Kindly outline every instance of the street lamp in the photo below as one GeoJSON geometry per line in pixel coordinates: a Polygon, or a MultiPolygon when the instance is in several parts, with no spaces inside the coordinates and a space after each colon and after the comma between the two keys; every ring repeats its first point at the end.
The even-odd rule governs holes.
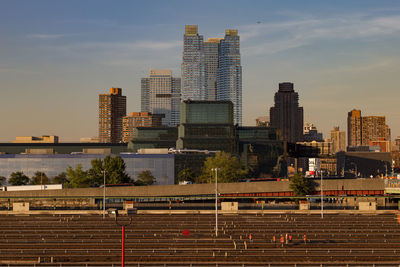
{"type": "Polygon", "coordinates": [[[218,170],[221,170],[218,168],[213,168],[210,170],[215,171],[215,221],[216,219],[215,232],[217,238],[218,236],[218,170]]]}
{"type": "Polygon", "coordinates": [[[320,176],[321,180],[320,184],[321,198],[321,218],[323,218],[323,201],[324,203],[323,198],[323,179],[322,170],[320,170],[320,176]]]}
{"type": "Polygon", "coordinates": [[[104,170],[102,170],[104,180],[103,187],[103,219],[105,219],[105,209],[106,193],[106,179],[105,175],[106,171],[104,170]]]}

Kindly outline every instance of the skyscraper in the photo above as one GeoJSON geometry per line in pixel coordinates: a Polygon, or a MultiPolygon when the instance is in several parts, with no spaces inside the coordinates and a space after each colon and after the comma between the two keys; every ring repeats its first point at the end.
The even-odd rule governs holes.
{"type": "Polygon", "coordinates": [[[338,152],[342,151],[346,151],[345,131],[340,131],[339,126],[335,126],[333,130],[330,131],[330,139],[332,143],[332,153],[336,154],[338,152]]]}
{"type": "Polygon", "coordinates": [[[182,85],[181,100],[187,100],[189,99],[194,100],[207,100],[206,77],[206,67],[204,53],[203,40],[203,36],[198,34],[198,29],[197,25],[186,25],[185,28],[184,42],[182,64],[181,68],[182,74],[182,85]]]}
{"type": "Polygon", "coordinates": [[[294,143],[299,142],[303,140],[303,107],[299,107],[299,101],[298,93],[294,91],[293,87],[293,83],[287,82],[279,83],[279,89],[274,98],[275,103],[274,107],[270,107],[270,115],[271,127],[278,128],[281,132],[282,140],[287,142],[294,143]]]}
{"type": "Polygon", "coordinates": [[[117,143],[122,142],[122,117],[126,115],[126,96],[122,96],[122,88],[111,88],[109,94],[99,94],[99,138],[100,142],[105,143],[117,143]]]}
{"type": "Polygon", "coordinates": [[[141,81],[142,90],[141,101],[141,112],[149,112],[153,114],[165,114],[161,124],[167,126],[175,126],[179,124],[180,92],[181,94],[181,78],[172,77],[172,70],[150,70],[150,77],[142,78],[141,81]]]}
{"type": "Polygon", "coordinates": [[[225,36],[220,42],[219,59],[219,64],[217,72],[217,100],[228,100],[232,102],[234,107],[234,120],[235,124],[242,125],[242,72],[240,52],[240,40],[237,29],[226,29],[225,36]]]}
{"type": "Polygon", "coordinates": [[[359,110],[353,109],[352,111],[348,112],[348,116],[347,120],[348,128],[347,127],[348,133],[348,146],[360,146],[362,145],[362,141],[361,137],[362,129],[361,110],[359,110]]]}
{"type": "Polygon", "coordinates": [[[208,38],[208,41],[205,41],[203,45],[204,47],[204,56],[206,67],[206,82],[207,100],[214,101],[217,99],[217,73],[219,62],[219,45],[222,38],[208,38]]]}

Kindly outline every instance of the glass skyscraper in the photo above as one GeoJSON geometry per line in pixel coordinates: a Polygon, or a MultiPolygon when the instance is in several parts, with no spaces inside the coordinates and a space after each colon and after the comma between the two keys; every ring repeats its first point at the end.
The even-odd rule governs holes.
{"type": "Polygon", "coordinates": [[[179,111],[181,87],[181,78],[176,78],[172,77],[172,70],[150,70],[150,77],[142,78],[141,83],[142,88],[141,103],[142,104],[141,109],[142,112],[150,112],[153,114],[164,114],[165,116],[162,120],[162,125],[167,126],[175,126],[179,124],[179,111]]]}
{"type": "Polygon", "coordinates": [[[187,100],[229,101],[233,102],[234,124],[242,125],[242,71],[240,53],[240,40],[237,29],[227,29],[224,38],[210,38],[206,41],[203,41],[203,36],[199,35],[197,25],[186,25],[184,39],[184,45],[182,67],[182,101],[187,100]]]}
{"type": "Polygon", "coordinates": [[[220,41],[219,58],[219,64],[217,72],[217,100],[228,100],[232,102],[234,107],[234,123],[242,126],[242,71],[240,53],[240,39],[238,35],[238,31],[235,29],[228,29],[225,34],[225,38],[220,41]]]}
{"type": "Polygon", "coordinates": [[[203,40],[203,36],[198,34],[198,30],[197,25],[186,25],[185,28],[184,42],[183,53],[183,59],[181,68],[182,74],[182,85],[181,100],[207,100],[206,79],[206,67],[204,55],[203,40]]]}

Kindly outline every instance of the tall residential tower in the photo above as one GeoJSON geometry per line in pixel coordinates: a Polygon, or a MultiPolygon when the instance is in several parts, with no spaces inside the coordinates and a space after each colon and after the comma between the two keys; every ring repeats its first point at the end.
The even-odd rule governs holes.
{"type": "Polygon", "coordinates": [[[207,100],[206,79],[206,67],[204,55],[203,40],[203,36],[198,34],[198,30],[197,25],[186,25],[185,28],[182,65],[181,67],[182,75],[182,91],[181,100],[207,100]]]}
{"type": "Polygon", "coordinates": [[[197,25],[186,25],[184,39],[184,45],[182,67],[182,101],[187,100],[229,101],[233,102],[234,124],[242,125],[242,72],[240,50],[240,40],[237,29],[227,29],[224,38],[210,38],[206,41],[203,41],[203,36],[198,34],[198,29],[197,25]]]}
{"type": "Polygon", "coordinates": [[[122,142],[122,119],[126,114],[126,96],[122,95],[122,88],[111,88],[109,94],[99,94],[99,141],[102,143],[118,143],[122,142]]]}
{"type": "Polygon", "coordinates": [[[238,31],[235,29],[228,29],[225,34],[225,38],[220,41],[219,60],[219,64],[217,74],[217,100],[228,100],[232,102],[234,107],[234,122],[240,126],[242,125],[242,72],[240,52],[240,39],[238,35],[238,31]]]}

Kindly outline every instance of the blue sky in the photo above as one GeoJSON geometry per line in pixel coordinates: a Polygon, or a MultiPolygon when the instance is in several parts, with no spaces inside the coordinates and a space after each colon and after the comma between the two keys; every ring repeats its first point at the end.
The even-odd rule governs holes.
{"type": "Polygon", "coordinates": [[[15,136],[51,134],[58,135],[61,141],[78,141],[80,137],[97,136],[98,93],[103,93],[111,87],[121,87],[128,98],[128,112],[140,111],[140,78],[148,75],[150,69],[172,68],[174,75],[180,77],[180,69],[184,28],[185,24],[198,24],[200,33],[206,38],[223,36],[226,28],[238,28],[241,39],[241,51],[243,71],[243,91],[244,125],[255,125],[255,117],[268,115],[279,82],[289,81],[294,83],[300,99],[300,105],[304,107],[305,121],[314,123],[326,139],[333,126],[338,125],[345,131],[347,112],[354,108],[361,109],[363,115],[386,115],[388,124],[392,130],[392,139],[400,134],[400,112],[398,106],[400,94],[400,1],[394,1],[205,1],[39,1],[22,1],[2,0],[0,5],[0,120],[2,127],[0,133],[0,142],[11,142],[15,136]]]}

